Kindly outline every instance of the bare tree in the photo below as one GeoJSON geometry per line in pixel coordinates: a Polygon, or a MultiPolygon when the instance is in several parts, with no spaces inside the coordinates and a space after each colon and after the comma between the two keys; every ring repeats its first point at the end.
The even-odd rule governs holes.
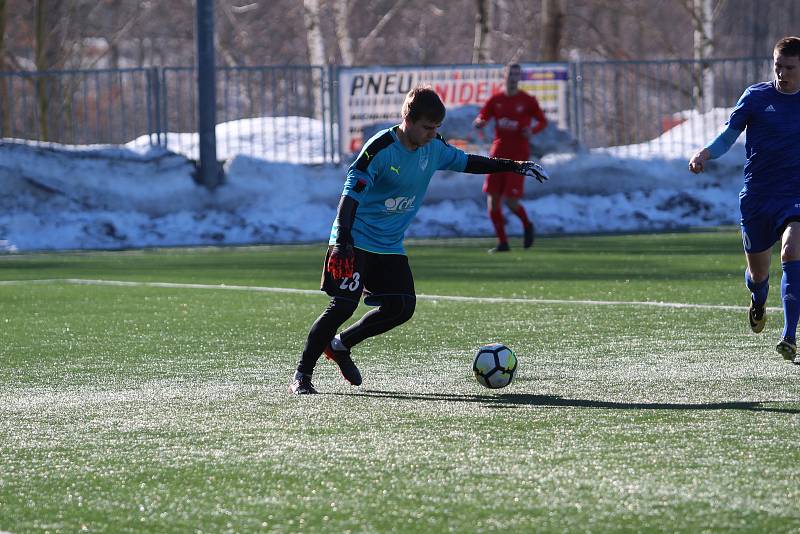
{"type": "Polygon", "coordinates": [[[490,62],[491,32],[493,25],[493,16],[494,12],[492,0],[476,0],[475,35],[472,59],[472,63],[486,63],[490,62]]]}
{"type": "Polygon", "coordinates": [[[713,71],[707,60],[713,57],[713,26],[714,12],[711,0],[686,0],[691,3],[687,6],[692,17],[693,33],[693,58],[700,62],[696,70],[693,92],[700,111],[707,111],[714,107],[714,78],[713,71]]]}
{"type": "Polygon", "coordinates": [[[374,46],[375,42],[382,36],[384,31],[390,24],[396,16],[406,4],[405,0],[394,0],[394,3],[390,9],[383,14],[368,34],[364,37],[358,40],[358,48],[363,50],[374,46]]]}
{"type": "MultiPolygon", "coordinates": [[[[10,130],[9,110],[8,101],[8,92],[6,79],[0,77],[0,117],[3,117],[0,121],[0,137],[5,137],[10,130]]],[[[6,32],[5,33],[6,23],[6,0],[0,0],[0,72],[6,71],[5,53],[5,49],[4,45],[6,32]]]]}
{"type": "MultiPolygon", "coordinates": [[[[304,0],[304,16],[307,35],[310,64],[320,66],[325,64],[325,47],[320,22],[320,9],[319,0],[304,0]]],[[[319,99],[315,99],[315,117],[322,117],[322,103],[319,99]]],[[[320,74],[315,70],[313,74],[313,81],[315,88],[321,87],[322,82],[320,74]]],[[[315,89],[314,94],[318,93],[315,89]]]]}
{"type": "MultiPolygon", "coordinates": [[[[466,63],[470,61],[564,59],[567,54],[590,59],[653,59],[693,57],[693,32],[675,30],[693,26],[693,0],[380,0],[220,0],[216,2],[219,55],[224,64],[277,65],[309,63],[312,53],[320,64],[361,64],[466,63]],[[609,20],[612,15],[620,18],[620,34],[613,34],[609,20]],[[309,41],[307,21],[311,23],[317,37],[309,41]],[[311,12],[318,16],[318,26],[308,17],[311,12]]],[[[45,1],[48,43],[44,54],[48,68],[86,68],[90,66],[185,66],[194,62],[193,0],[71,0],[45,1]]],[[[793,33],[800,7],[800,0],[710,0],[715,9],[714,56],[735,57],[765,51],[774,37],[793,33]]],[[[5,0],[7,18],[3,45],[5,68],[16,71],[36,69],[35,11],[39,5],[35,0],[5,0]]]]}
{"type": "Polygon", "coordinates": [[[0,72],[5,71],[5,49],[4,45],[5,39],[6,15],[6,0],[0,0],[0,72]]]}
{"type": "Polygon", "coordinates": [[[220,24],[215,34],[215,45],[224,63],[229,66],[237,66],[241,64],[240,57],[244,53],[250,48],[250,34],[244,22],[239,19],[237,15],[243,14],[250,10],[252,5],[237,7],[226,2],[222,2],[219,9],[222,13],[222,18],[228,24],[220,24]]]}
{"type": "Polygon", "coordinates": [[[561,47],[564,34],[564,30],[566,6],[566,0],[542,0],[542,19],[540,37],[540,60],[545,61],[559,61],[561,58],[561,47]]]}
{"type": "Polygon", "coordinates": [[[350,8],[348,0],[335,0],[334,7],[335,29],[338,44],[343,66],[350,66],[354,64],[355,56],[353,48],[353,41],[349,30],[350,8]]]}
{"type": "Polygon", "coordinates": [[[304,18],[307,35],[310,65],[325,65],[325,46],[320,23],[320,4],[319,0],[303,0],[304,8],[304,18]]]}
{"type": "Polygon", "coordinates": [[[47,0],[35,0],[35,65],[40,74],[36,78],[36,91],[39,115],[39,121],[40,139],[44,141],[48,140],[48,123],[47,119],[48,111],[48,99],[46,93],[46,78],[40,73],[47,69],[45,54],[47,46],[47,31],[45,23],[45,15],[47,11],[47,0]]]}

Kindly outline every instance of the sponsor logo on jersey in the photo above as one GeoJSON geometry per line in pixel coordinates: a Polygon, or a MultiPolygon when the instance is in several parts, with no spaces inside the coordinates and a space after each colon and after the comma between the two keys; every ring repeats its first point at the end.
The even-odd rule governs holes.
{"type": "Polygon", "coordinates": [[[504,129],[517,129],[519,124],[516,120],[504,117],[497,120],[497,124],[499,128],[504,129]]]}
{"type": "Polygon", "coordinates": [[[403,196],[398,196],[400,197],[388,198],[384,202],[385,209],[389,213],[402,213],[414,209],[414,205],[416,196],[409,197],[403,196]]]}
{"type": "Polygon", "coordinates": [[[429,158],[428,154],[427,153],[423,153],[420,157],[419,164],[419,166],[421,170],[425,170],[428,164],[429,158]]]}
{"type": "Polygon", "coordinates": [[[400,172],[400,168],[399,167],[395,167],[390,165],[390,170],[394,172],[399,176],[400,172]]]}
{"type": "Polygon", "coordinates": [[[763,110],[766,112],[774,112],[776,111],[774,107],[770,104],[763,110]]]}
{"type": "Polygon", "coordinates": [[[358,193],[362,192],[365,188],[367,184],[366,180],[362,179],[358,179],[357,182],[353,188],[353,190],[357,193],[358,193]]]}

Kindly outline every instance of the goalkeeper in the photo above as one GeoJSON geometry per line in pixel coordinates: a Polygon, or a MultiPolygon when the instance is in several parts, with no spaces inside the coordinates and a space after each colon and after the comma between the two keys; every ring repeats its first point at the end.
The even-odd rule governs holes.
{"type": "Polygon", "coordinates": [[[532,177],[542,182],[548,178],[542,166],[530,161],[515,161],[469,154],[447,144],[437,131],[445,117],[446,110],[438,95],[429,87],[416,87],[407,94],[402,109],[402,123],[380,132],[366,142],[358,157],[349,169],[331,233],[320,286],[331,298],[327,307],[312,325],[288,391],[296,395],[317,393],[311,381],[316,363],[322,354],[337,364],[342,375],[350,384],[357,386],[363,382],[360,372],[352,360],[350,350],[365,339],[381,334],[409,320],[414,313],[416,301],[413,277],[403,244],[404,234],[422,203],[433,173],[438,170],[450,170],[476,174],[511,172],[532,177]],[[361,319],[338,334],[338,329],[355,311],[363,293],[366,304],[378,307],[366,313],[361,319]]]}

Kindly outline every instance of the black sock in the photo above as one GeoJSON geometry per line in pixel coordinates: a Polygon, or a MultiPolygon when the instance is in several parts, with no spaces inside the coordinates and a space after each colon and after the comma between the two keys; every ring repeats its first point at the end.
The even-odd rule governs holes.
{"type": "Polygon", "coordinates": [[[313,374],[313,370],[326,345],[331,341],[340,326],[351,317],[358,305],[358,302],[339,298],[332,298],[328,306],[313,324],[309,332],[302,355],[296,370],[309,376],[313,374]]]}

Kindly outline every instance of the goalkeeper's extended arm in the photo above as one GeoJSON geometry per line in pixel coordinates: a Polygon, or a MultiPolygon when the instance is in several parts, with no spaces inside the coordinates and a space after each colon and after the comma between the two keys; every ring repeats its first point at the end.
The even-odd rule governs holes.
{"type": "Polygon", "coordinates": [[[530,161],[517,161],[501,158],[486,157],[473,154],[467,154],[467,163],[463,172],[474,174],[487,174],[501,172],[512,172],[532,177],[542,182],[548,179],[548,175],[544,169],[537,163],[530,161]]]}
{"type": "Polygon", "coordinates": [[[352,276],[355,262],[355,256],[351,231],[358,202],[350,196],[343,195],[338,206],[335,222],[335,226],[337,226],[337,236],[333,247],[330,253],[326,268],[335,279],[348,278],[352,276]]]}

